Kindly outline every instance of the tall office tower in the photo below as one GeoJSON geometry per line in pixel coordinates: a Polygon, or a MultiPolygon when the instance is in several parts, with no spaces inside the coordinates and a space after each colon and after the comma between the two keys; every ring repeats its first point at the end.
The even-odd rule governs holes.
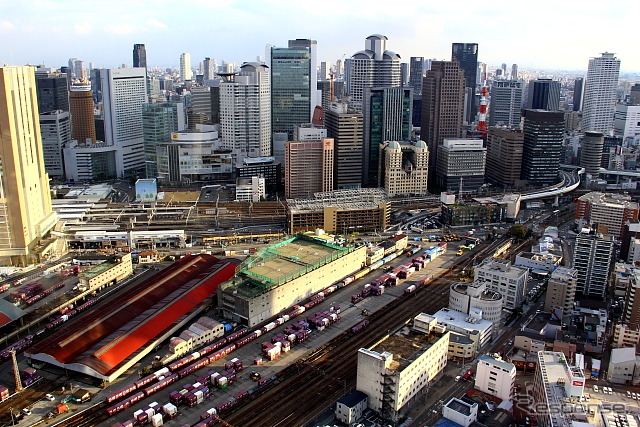
{"type": "Polygon", "coordinates": [[[484,148],[482,139],[445,139],[442,145],[438,146],[438,158],[436,168],[436,178],[438,186],[447,191],[454,191],[473,192],[478,190],[484,184],[484,180],[486,160],[486,148],[484,148]]]}
{"type": "Polygon", "coordinates": [[[220,121],[223,147],[230,149],[236,157],[236,165],[242,165],[246,157],[253,158],[271,155],[271,109],[270,76],[266,65],[254,62],[242,64],[239,74],[227,76],[227,81],[220,83],[220,121]]]}
{"type": "Polygon", "coordinates": [[[147,68],[146,48],[144,44],[134,44],[133,51],[133,67],[138,67],[147,68]]]}
{"type": "Polygon", "coordinates": [[[73,83],[70,89],[69,102],[72,121],[72,138],[82,145],[87,144],[91,144],[96,142],[96,134],[94,118],[94,109],[93,94],[91,90],[91,86],[89,82],[84,81],[73,83]]]}
{"type": "Polygon", "coordinates": [[[321,105],[321,91],[319,91],[317,87],[318,75],[317,48],[317,41],[308,39],[297,39],[293,40],[288,40],[288,48],[307,48],[311,54],[309,66],[310,70],[309,74],[310,78],[309,80],[310,88],[310,109],[311,109],[309,122],[312,120],[315,107],[321,105]]]}
{"type": "Polygon", "coordinates": [[[312,116],[315,105],[312,105],[312,91],[317,91],[316,70],[312,66],[312,46],[315,47],[315,42],[308,40],[309,47],[300,44],[290,39],[288,48],[271,47],[271,86],[272,132],[280,132],[287,133],[290,141],[292,137],[294,125],[304,123],[308,123],[312,120],[312,116]]]}
{"type": "Polygon", "coordinates": [[[328,62],[324,61],[320,63],[320,67],[319,71],[318,80],[328,80],[330,76],[331,70],[331,64],[328,62]]]}
{"type": "Polygon", "coordinates": [[[190,81],[192,80],[192,75],[191,60],[190,53],[182,53],[180,59],[180,77],[183,82],[190,81]]]}
{"type": "Polygon", "coordinates": [[[501,186],[512,187],[520,180],[524,137],[521,129],[494,127],[490,127],[488,132],[486,162],[486,175],[490,180],[494,181],[501,186]]]}
{"type": "Polygon", "coordinates": [[[116,147],[116,172],[118,177],[141,177],[145,175],[144,139],[142,121],[142,105],[147,103],[147,97],[146,72],[144,68],[127,68],[123,69],[101,69],[101,74],[103,94],[103,107],[105,123],[105,137],[107,144],[116,147]]]}
{"type": "Polygon", "coordinates": [[[207,86],[194,86],[189,89],[191,96],[191,105],[189,109],[192,112],[203,115],[206,119],[204,124],[213,124],[212,119],[213,100],[211,90],[211,88],[207,86]]]}
{"type": "Polygon", "coordinates": [[[44,165],[46,173],[50,176],[63,177],[64,173],[63,149],[71,140],[71,126],[70,115],[68,111],[54,110],[54,111],[43,113],[39,115],[40,125],[40,129],[43,149],[44,165]]]}
{"type": "Polygon", "coordinates": [[[410,139],[412,127],[412,109],[413,105],[412,89],[400,87],[370,88],[366,87],[364,91],[363,100],[364,139],[363,180],[363,186],[375,187],[380,185],[382,177],[378,176],[379,166],[379,146],[385,141],[405,141],[410,139]]]}
{"type": "Polygon", "coordinates": [[[334,170],[334,147],[332,138],[324,138],[320,141],[312,142],[286,142],[285,147],[285,155],[286,159],[285,170],[285,195],[286,199],[295,198],[311,198],[315,192],[325,192],[333,190],[334,170]]]}
{"type": "Polygon", "coordinates": [[[539,79],[530,81],[529,86],[527,104],[526,108],[531,109],[538,109],[552,111],[558,111],[560,102],[560,91],[561,85],[559,81],[554,81],[550,79],[539,79]]]}
{"type": "Polygon", "coordinates": [[[14,264],[26,265],[36,261],[35,257],[29,257],[31,251],[38,242],[56,223],[56,214],[52,211],[48,176],[45,171],[38,114],[35,76],[33,67],[0,67],[0,162],[2,166],[0,170],[0,257],[14,264]]]}
{"type": "Polygon", "coordinates": [[[327,136],[334,140],[335,161],[334,168],[334,188],[338,190],[345,189],[360,188],[362,184],[363,140],[363,118],[362,114],[349,109],[347,103],[337,103],[335,102],[330,105],[329,109],[325,111],[325,126],[327,130],[327,136]]]}
{"type": "Polygon", "coordinates": [[[172,133],[183,131],[186,127],[184,107],[182,103],[146,103],[142,105],[142,122],[144,143],[146,178],[154,178],[158,176],[157,161],[157,149],[160,144],[171,140],[172,133]]]}
{"type": "Polygon", "coordinates": [[[584,229],[576,237],[573,260],[573,266],[578,272],[578,277],[576,293],[581,296],[594,298],[605,299],[607,294],[607,286],[612,264],[612,258],[614,254],[614,238],[609,235],[603,235],[592,229],[584,229]]]}
{"type": "Polygon", "coordinates": [[[629,146],[638,144],[631,141],[637,139],[640,134],[640,105],[633,105],[620,103],[616,105],[614,120],[614,134],[620,136],[625,140],[629,141],[629,146]]]}
{"type": "Polygon", "coordinates": [[[216,65],[215,59],[212,59],[208,57],[206,57],[203,62],[203,69],[204,81],[212,80],[215,78],[216,70],[217,66],[216,65]]]}
{"type": "Polygon", "coordinates": [[[613,122],[617,97],[616,93],[618,82],[620,62],[612,53],[605,52],[599,57],[591,58],[589,62],[584,93],[582,125],[582,129],[599,132],[606,133],[613,129],[613,122]]]}
{"type": "Polygon", "coordinates": [[[401,86],[407,86],[409,83],[410,73],[409,68],[409,64],[407,63],[401,63],[401,86]]]}
{"type": "Polygon", "coordinates": [[[437,147],[441,145],[446,138],[460,138],[462,134],[465,92],[465,76],[458,61],[433,61],[423,81],[422,102],[421,139],[428,143],[430,156],[430,175],[434,174],[437,157],[437,147]]]}
{"type": "Polygon", "coordinates": [[[591,176],[592,181],[599,178],[599,171],[602,158],[604,143],[604,134],[597,132],[586,131],[582,139],[579,166],[585,168],[585,173],[591,176]]]}
{"type": "Polygon", "coordinates": [[[631,87],[629,97],[629,104],[635,106],[640,105],[640,84],[636,83],[631,87]]]}
{"type": "Polygon", "coordinates": [[[410,57],[410,69],[409,86],[413,89],[413,93],[414,99],[420,98],[422,91],[422,81],[424,73],[424,57],[410,57]]]}
{"type": "Polygon", "coordinates": [[[390,197],[398,195],[424,195],[428,194],[427,186],[428,184],[428,160],[429,154],[427,146],[424,141],[418,141],[414,143],[406,141],[385,141],[381,146],[380,181],[380,187],[384,188],[390,197]]]}
{"type": "Polygon", "coordinates": [[[35,77],[36,75],[37,96],[39,112],[41,113],[59,110],[68,111],[69,109],[67,76],[63,73],[59,73],[54,70],[48,69],[36,69],[35,77]]]}
{"type": "Polygon", "coordinates": [[[584,78],[580,77],[575,79],[574,83],[573,100],[573,106],[572,111],[582,111],[582,105],[584,93],[584,78]]]}
{"type": "Polygon", "coordinates": [[[519,126],[521,119],[521,113],[523,97],[523,85],[521,81],[513,80],[494,80],[491,85],[490,92],[491,96],[491,100],[489,108],[489,118],[488,122],[489,126],[519,126]]]}
{"type": "Polygon", "coordinates": [[[102,102],[102,89],[101,84],[100,69],[90,69],[90,76],[91,88],[94,98],[94,105],[98,103],[102,102]]]}
{"type": "Polygon", "coordinates": [[[512,64],[510,79],[513,80],[517,80],[518,78],[518,65],[516,64],[512,64]]]}
{"type": "Polygon", "coordinates": [[[570,315],[574,307],[575,295],[578,278],[578,272],[576,269],[559,266],[553,272],[548,280],[547,291],[545,300],[544,311],[549,312],[554,309],[558,308],[562,310],[564,315],[570,315]]]}
{"type": "Polygon", "coordinates": [[[344,61],[341,59],[337,59],[339,60],[336,60],[335,70],[337,78],[338,77],[343,76],[345,71],[344,68],[344,61]]]}
{"type": "Polygon", "coordinates": [[[468,123],[472,123],[476,116],[478,110],[478,106],[475,98],[478,67],[478,43],[452,43],[452,61],[458,61],[465,77],[465,109],[466,113],[464,120],[468,123]]]}
{"type": "Polygon", "coordinates": [[[70,81],[68,78],[69,84],[74,80],[86,80],[84,69],[84,62],[76,58],[72,58],[68,60],[68,65],[70,72],[70,81]]]}
{"type": "Polygon", "coordinates": [[[353,107],[356,111],[361,111],[363,107],[363,101],[364,89],[367,87],[392,87],[401,86],[401,70],[400,55],[386,49],[387,37],[379,34],[375,34],[366,38],[365,43],[365,49],[354,54],[346,62],[346,89],[353,107]]]}
{"type": "Polygon", "coordinates": [[[552,185],[558,181],[560,160],[564,138],[564,113],[560,111],[555,112],[539,110],[533,110],[525,109],[523,113],[524,121],[523,132],[524,136],[523,155],[521,179],[528,181],[529,185],[540,186],[552,185]]]}
{"type": "Polygon", "coordinates": [[[505,63],[504,62],[501,66],[502,72],[502,74],[506,79],[507,75],[507,64],[505,63]]]}

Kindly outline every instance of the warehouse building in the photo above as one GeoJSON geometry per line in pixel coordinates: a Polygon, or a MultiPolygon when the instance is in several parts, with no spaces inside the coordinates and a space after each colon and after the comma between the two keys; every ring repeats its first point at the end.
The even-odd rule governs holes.
{"type": "Polygon", "coordinates": [[[237,260],[231,259],[219,260],[209,254],[188,255],[149,278],[138,283],[106,301],[96,309],[86,312],[79,318],[72,320],[25,352],[32,359],[48,363],[72,371],[78,372],[110,383],[144,357],[156,346],[187,324],[200,313],[208,299],[216,292],[218,285],[232,277],[236,270],[237,260]]]}
{"type": "Polygon", "coordinates": [[[271,318],[282,311],[305,300],[326,287],[352,274],[366,265],[366,247],[342,247],[303,235],[298,235],[277,244],[262,249],[243,263],[235,277],[222,285],[219,290],[219,305],[225,318],[250,326],[254,326],[271,318]]]}
{"type": "Polygon", "coordinates": [[[361,348],[358,353],[356,389],[367,394],[370,408],[378,412],[386,419],[396,422],[404,415],[403,409],[424,387],[428,387],[437,375],[446,367],[450,333],[445,328],[438,325],[433,318],[428,327],[428,333],[423,335],[407,335],[400,333],[395,334],[380,342],[372,348],[368,349],[361,348]]]}
{"type": "Polygon", "coordinates": [[[340,233],[344,234],[356,232],[383,230],[387,228],[390,220],[390,204],[385,189],[373,188],[357,188],[359,189],[339,190],[321,193],[315,193],[314,198],[308,199],[287,199],[287,212],[289,233],[312,231],[319,228],[329,233],[340,233]]]}
{"type": "Polygon", "coordinates": [[[131,254],[126,254],[113,257],[109,260],[99,264],[80,274],[78,288],[83,291],[97,289],[103,286],[115,283],[127,277],[133,273],[131,254]]]}

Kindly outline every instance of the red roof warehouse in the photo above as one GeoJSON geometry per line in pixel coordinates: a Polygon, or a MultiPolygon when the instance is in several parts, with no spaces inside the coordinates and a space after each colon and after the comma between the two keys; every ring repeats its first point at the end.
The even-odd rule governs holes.
{"type": "Polygon", "coordinates": [[[151,277],[110,299],[104,304],[78,319],[27,350],[32,358],[109,381],[116,378],[148,353],[160,342],[169,337],[197,314],[203,302],[215,294],[219,284],[230,279],[235,273],[238,260],[221,260],[209,255],[188,255],[151,277]]]}

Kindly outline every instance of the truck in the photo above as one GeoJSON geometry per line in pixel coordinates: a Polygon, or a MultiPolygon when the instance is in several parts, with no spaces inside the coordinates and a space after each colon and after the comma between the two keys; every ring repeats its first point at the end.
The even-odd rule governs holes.
{"type": "Polygon", "coordinates": [[[420,228],[415,226],[411,226],[413,227],[410,227],[410,230],[416,233],[422,233],[423,231],[424,230],[420,228]]]}
{"type": "Polygon", "coordinates": [[[471,378],[474,373],[474,371],[472,370],[468,370],[468,371],[464,373],[461,377],[461,380],[466,381],[467,381],[471,378]]]}

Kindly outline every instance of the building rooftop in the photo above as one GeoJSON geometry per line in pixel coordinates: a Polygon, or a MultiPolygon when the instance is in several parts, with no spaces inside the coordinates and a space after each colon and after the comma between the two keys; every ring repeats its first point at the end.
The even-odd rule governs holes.
{"type": "Polygon", "coordinates": [[[636,347],[625,347],[623,348],[615,348],[611,350],[611,356],[610,363],[622,363],[636,360],[636,347]]]}
{"type": "Polygon", "coordinates": [[[587,201],[593,204],[604,205],[610,207],[633,209],[639,209],[638,203],[632,202],[630,196],[626,194],[605,193],[597,192],[591,192],[584,195],[579,198],[580,201],[587,201]]]}
{"type": "Polygon", "coordinates": [[[100,264],[99,264],[92,268],[84,272],[79,275],[82,279],[90,280],[110,269],[120,264],[120,259],[112,258],[112,259],[100,264]]]}
{"type": "Polygon", "coordinates": [[[476,319],[471,317],[467,314],[446,308],[444,308],[430,316],[437,318],[437,322],[441,324],[452,325],[450,326],[469,331],[474,331],[483,332],[491,328],[492,328],[493,322],[483,319],[476,319]]]}
{"type": "Polygon", "coordinates": [[[334,260],[353,250],[353,247],[342,247],[318,240],[309,236],[299,235],[262,249],[247,259],[242,265],[239,271],[233,279],[222,286],[224,290],[232,288],[241,296],[254,297],[304,274],[311,270],[334,260]]]}
{"type": "Polygon", "coordinates": [[[412,363],[429,349],[434,344],[448,332],[441,333],[433,331],[427,335],[425,334],[407,334],[399,332],[389,337],[369,350],[381,354],[386,352],[393,354],[393,361],[390,368],[394,370],[401,371],[412,363]]]}
{"type": "Polygon", "coordinates": [[[446,407],[464,415],[467,416],[471,415],[471,409],[472,405],[456,398],[452,398],[446,405],[446,407]]]}
{"type": "Polygon", "coordinates": [[[478,357],[478,360],[487,362],[504,369],[508,371],[514,370],[515,369],[515,365],[501,359],[498,359],[494,357],[489,355],[483,354],[478,357]]]}
{"type": "Polygon", "coordinates": [[[381,188],[358,188],[360,189],[338,190],[329,192],[315,193],[313,199],[288,199],[287,202],[290,212],[296,212],[315,211],[324,209],[326,207],[334,207],[351,210],[356,209],[368,209],[377,208],[380,204],[387,203],[388,199],[386,191],[381,188]]]}
{"type": "Polygon", "coordinates": [[[353,390],[353,391],[339,399],[337,402],[342,404],[350,408],[354,407],[368,397],[366,394],[358,390],[353,390]]]}

